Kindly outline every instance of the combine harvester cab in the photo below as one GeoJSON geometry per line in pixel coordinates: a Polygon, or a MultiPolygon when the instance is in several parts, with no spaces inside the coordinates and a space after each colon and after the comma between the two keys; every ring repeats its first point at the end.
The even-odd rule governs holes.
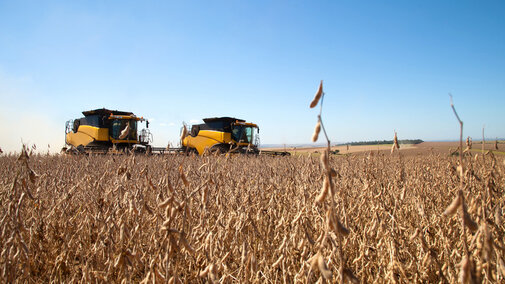
{"type": "Polygon", "coordinates": [[[248,123],[240,119],[228,117],[218,117],[214,118],[207,118],[203,119],[204,123],[192,125],[190,132],[182,141],[182,146],[188,150],[202,155],[206,152],[213,153],[245,153],[258,154],[259,136],[258,137],[259,129],[257,125],[253,123],[248,123]]]}
{"type": "Polygon", "coordinates": [[[66,121],[66,135],[65,139],[66,145],[79,152],[92,153],[106,153],[110,151],[117,152],[126,152],[132,150],[136,152],[150,152],[151,148],[149,144],[152,140],[152,136],[148,129],[149,122],[142,117],[137,117],[131,112],[110,110],[103,108],[83,112],[84,117],[78,119],[66,121]],[[146,122],[146,128],[138,133],[138,122],[146,122]]]}

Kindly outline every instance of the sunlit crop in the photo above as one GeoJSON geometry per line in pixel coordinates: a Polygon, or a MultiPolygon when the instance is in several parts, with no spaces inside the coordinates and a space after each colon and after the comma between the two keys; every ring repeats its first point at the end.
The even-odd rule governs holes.
{"type": "Polygon", "coordinates": [[[334,171],[329,174],[336,193],[320,197],[326,174],[318,156],[265,157],[261,156],[106,156],[0,156],[0,249],[0,281],[5,283],[18,282],[110,282],[203,283],[208,282],[241,283],[247,282],[268,283],[283,282],[350,281],[365,283],[381,282],[424,282],[428,283],[468,281],[505,282],[503,209],[505,205],[504,158],[491,155],[464,156],[466,171],[458,173],[458,157],[431,154],[407,156],[371,152],[360,155],[331,157],[328,164],[334,171]],[[466,210],[476,227],[462,231],[461,219],[448,207],[457,196],[461,177],[463,181],[466,210]],[[463,258],[466,243],[471,257],[463,258]],[[329,211],[331,201],[335,203],[334,212],[329,211]]]}

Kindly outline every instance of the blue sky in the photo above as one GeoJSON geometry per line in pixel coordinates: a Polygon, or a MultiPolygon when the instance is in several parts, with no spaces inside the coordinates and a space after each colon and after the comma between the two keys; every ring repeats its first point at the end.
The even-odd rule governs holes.
{"type": "Polygon", "coordinates": [[[505,2],[501,1],[4,1],[0,0],[0,129],[0,147],[7,151],[20,149],[21,141],[58,151],[64,143],[64,125],[66,120],[81,117],[81,111],[103,107],[130,111],[150,119],[155,145],[175,144],[183,121],[189,123],[209,116],[235,116],[259,124],[262,144],[309,143],[317,117],[317,110],[308,108],[320,80],[324,80],[325,100],[323,116],[330,139],[334,142],[392,139],[395,129],[400,139],[454,140],[459,138],[459,127],[450,107],[448,92],[453,94],[455,106],[465,124],[464,135],[480,140],[483,124],[488,138],[505,137],[504,107],[505,101],[505,2]]]}

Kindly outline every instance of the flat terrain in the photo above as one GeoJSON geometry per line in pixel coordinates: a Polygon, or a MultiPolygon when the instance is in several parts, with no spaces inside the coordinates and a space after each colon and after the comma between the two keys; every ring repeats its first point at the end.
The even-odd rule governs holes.
{"type": "Polygon", "coordinates": [[[388,150],[359,154],[330,156],[328,163],[321,163],[319,155],[295,155],[287,157],[247,156],[75,156],[34,156],[28,157],[0,156],[0,283],[48,283],[52,282],[159,283],[291,283],[340,282],[341,278],[362,283],[456,283],[462,277],[472,277],[485,283],[501,283],[505,281],[504,215],[505,201],[505,165],[503,156],[493,155],[464,156],[464,170],[458,173],[459,157],[447,155],[448,144],[426,144],[422,155],[389,155],[388,150]]]}
{"type": "MultiPolygon", "coordinates": [[[[405,155],[439,154],[449,154],[455,151],[459,146],[459,142],[425,142],[415,145],[409,144],[405,145],[401,143],[400,148],[400,152],[405,155]]],[[[373,151],[375,152],[379,151],[384,153],[391,152],[392,144],[387,145],[375,145],[343,146],[330,147],[333,150],[339,150],[339,154],[353,154],[373,151]]],[[[308,147],[298,148],[262,148],[263,150],[286,151],[296,154],[321,153],[326,147],[308,147]]],[[[482,146],[481,142],[474,142],[471,152],[474,153],[481,152],[482,146]]],[[[484,149],[487,150],[495,151],[494,145],[494,142],[486,142],[484,149]]],[[[498,144],[498,154],[505,154],[505,144],[502,142],[498,144]]],[[[466,144],[463,142],[463,148],[466,149],[466,144]]]]}

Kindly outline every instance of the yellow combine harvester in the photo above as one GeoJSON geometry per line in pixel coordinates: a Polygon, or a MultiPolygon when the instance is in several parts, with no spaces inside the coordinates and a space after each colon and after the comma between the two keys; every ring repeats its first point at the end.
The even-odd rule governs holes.
{"type": "Polygon", "coordinates": [[[207,118],[203,119],[204,123],[192,125],[191,130],[187,136],[182,141],[182,146],[188,150],[196,152],[202,156],[204,152],[215,153],[225,153],[230,152],[258,154],[259,136],[258,137],[259,129],[257,125],[253,123],[249,123],[244,120],[230,117],[218,117],[214,118],[207,118]]]}
{"type": "Polygon", "coordinates": [[[152,135],[148,129],[149,122],[142,117],[137,117],[131,112],[112,110],[103,108],[81,112],[85,117],[67,121],[65,143],[71,149],[63,148],[66,152],[81,153],[122,153],[126,152],[166,154],[195,152],[202,156],[205,152],[212,153],[243,153],[277,155],[289,155],[288,152],[259,151],[259,129],[257,125],[240,119],[228,117],[219,117],[202,119],[205,123],[192,125],[190,133],[181,142],[182,146],[177,148],[151,147],[152,135]],[[146,122],[146,128],[138,132],[139,122],[146,122]]]}
{"type": "Polygon", "coordinates": [[[100,152],[105,153],[111,150],[121,152],[133,150],[137,152],[150,152],[151,148],[149,144],[152,140],[152,136],[148,129],[149,122],[142,117],[137,117],[131,112],[112,110],[103,108],[82,112],[84,117],[77,119],[67,121],[65,142],[71,149],[80,152],[100,152]],[[142,129],[140,133],[137,132],[138,126],[138,122],[146,122],[146,129],[142,129]]]}

